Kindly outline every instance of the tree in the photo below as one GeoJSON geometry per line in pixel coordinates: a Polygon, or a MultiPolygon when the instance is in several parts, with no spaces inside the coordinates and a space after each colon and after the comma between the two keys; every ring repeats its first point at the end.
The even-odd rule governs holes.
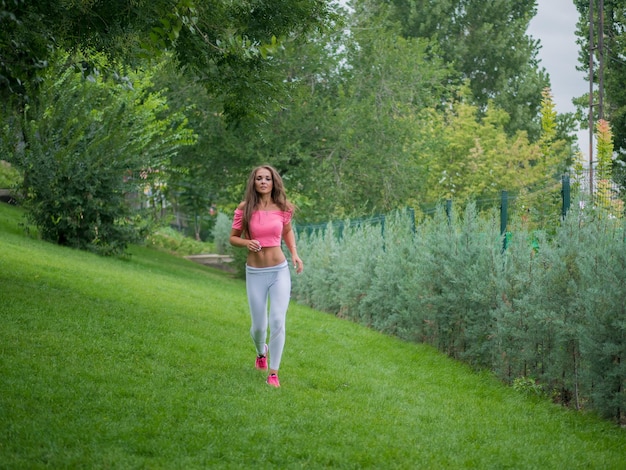
{"type": "MultiPolygon", "coordinates": [[[[23,128],[24,142],[17,142],[12,160],[23,171],[24,179],[21,190],[30,220],[38,227],[43,238],[56,243],[109,255],[123,252],[127,244],[139,240],[142,220],[137,218],[133,206],[141,202],[138,198],[181,146],[193,143],[195,137],[186,127],[184,116],[173,113],[162,117],[167,101],[158,93],[149,92],[150,84],[149,76],[140,73],[108,80],[98,73],[87,74],[85,70],[75,67],[68,54],[61,54],[44,75],[38,102],[26,107],[23,128]]],[[[93,62],[107,62],[101,55],[88,58],[93,62]]]]}
{"type": "MultiPolygon", "coordinates": [[[[483,114],[490,102],[505,110],[510,117],[506,125],[507,134],[514,135],[517,130],[526,130],[531,140],[538,138],[540,131],[538,119],[542,89],[550,85],[544,69],[539,67],[537,57],[539,42],[526,35],[529,22],[536,13],[536,1],[492,0],[486,4],[483,0],[389,0],[392,6],[390,20],[401,24],[401,34],[406,37],[430,39],[432,48],[440,52],[445,62],[453,66],[457,73],[457,83],[468,82],[474,102],[483,114]]],[[[354,4],[360,8],[375,9],[378,3],[370,0],[355,0],[354,4]]]]}
{"type": "Polygon", "coordinates": [[[247,173],[254,164],[252,157],[255,153],[248,150],[251,142],[263,126],[261,122],[253,126],[231,126],[222,111],[219,104],[200,82],[192,74],[178,68],[172,60],[168,60],[154,74],[154,90],[160,90],[167,99],[169,112],[177,112],[186,115],[189,128],[193,129],[198,136],[194,145],[181,148],[171,158],[165,172],[165,184],[159,188],[160,194],[169,203],[161,213],[163,218],[175,217],[179,228],[193,228],[193,236],[202,238],[210,234],[210,229],[214,219],[210,215],[211,207],[225,201],[231,202],[242,195],[234,195],[230,189],[245,180],[247,173]]]}
{"type": "Polygon", "coordinates": [[[455,73],[437,54],[428,40],[403,37],[389,19],[388,11],[379,5],[371,10],[361,9],[351,15],[346,33],[320,37],[306,45],[286,49],[286,54],[277,56],[280,67],[286,67],[291,92],[284,108],[260,128],[259,135],[246,141],[252,154],[283,169],[291,194],[296,194],[304,218],[310,221],[359,216],[408,206],[433,205],[442,198],[453,197],[461,203],[471,198],[494,202],[503,188],[515,193],[537,189],[540,181],[556,182],[557,167],[552,157],[543,156],[542,149],[563,159],[558,163],[562,166],[572,148],[560,139],[560,122],[551,115],[550,138],[541,146],[531,142],[526,132],[520,131],[510,136],[506,130],[511,117],[492,101],[484,110],[474,104],[469,87],[463,89],[455,101],[457,87],[450,84],[455,73]]]}
{"type": "Polygon", "coordinates": [[[552,230],[557,227],[560,222],[561,208],[561,175],[565,174],[573,163],[572,154],[574,153],[571,139],[563,138],[559,126],[561,122],[557,113],[551,90],[547,88],[542,91],[541,114],[541,127],[542,131],[538,143],[541,154],[539,159],[534,162],[539,178],[535,184],[528,187],[528,191],[523,194],[525,207],[519,209],[526,212],[525,216],[527,223],[527,228],[541,228],[545,230],[552,230]]]}
{"type": "MultiPolygon", "coordinates": [[[[600,115],[599,90],[595,92],[594,101],[595,105],[592,110],[594,114],[594,123],[603,118],[611,123],[614,149],[618,156],[618,164],[613,167],[613,176],[620,183],[622,187],[626,187],[626,89],[623,85],[626,81],[626,63],[623,59],[626,55],[626,2],[622,0],[604,0],[603,20],[604,28],[601,32],[604,46],[601,51],[598,46],[599,40],[600,12],[598,0],[593,0],[593,11],[594,51],[593,62],[594,66],[592,80],[599,87],[600,71],[603,75],[603,86],[602,115],[600,115]]],[[[580,49],[579,54],[580,65],[579,69],[589,74],[590,53],[589,49],[589,12],[590,0],[573,0],[581,16],[576,33],[579,38],[580,49]]],[[[589,98],[588,94],[577,100],[580,115],[588,116],[589,98]]],[[[586,120],[582,122],[582,127],[588,127],[586,120]]]]}
{"type": "Polygon", "coordinates": [[[503,189],[514,191],[530,183],[528,174],[522,176],[521,171],[530,172],[531,161],[538,158],[538,149],[531,147],[525,134],[520,132],[513,138],[507,137],[504,127],[508,117],[505,112],[494,107],[488,110],[483,122],[480,121],[478,108],[466,102],[456,101],[444,115],[425,110],[421,117],[423,133],[417,138],[414,150],[419,161],[428,168],[427,193],[424,201],[434,201],[451,198],[458,202],[463,203],[471,199],[479,199],[483,202],[488,201],[492,204],[503,189]],[[432,140],[428,145],[422,145],[425,139],[432,140]]]}
{"type": "Polygon", "coordinates": [[[601,119],[596,123],[597,153],[597,160],[598,162],[596,172],[597,189],[595,193],[596,204],[608,211],[614,217],[619,218],[623,216],[624,202],[618,198],[614,190],[612,182],[613,150],[613,137],[611,127],[608,121],[601,119]]]}
{"type": "Polygon", "coordinates": [[[225,111],[236,118],[261,110],[271,99],[270,94],[280,92],[280,82],[271,81],[271,61],[266,59],[283,41],[300,36],[324,23],[329,13],[325,0],[279,0],[258,2],[214,0],[153,0],[149,2],[130,0],[113,0],[104,2],[88,0],[3,0],[0,4],[0,92],[3,98],[23,96],[27,89],[34,90],[33,84],[38,82],[38,72],[47,67],[54,52],[59,47],[71,50],[86,48],[105,53],[122,63],[136,65],[140,57],[153,57],[166,50],[172,51],[181,66],[193,68],[208,89],[222,100],[225,111]]]}
{"type": "MultiPolygon", "coordinates": [[[[159,179],[158,191],[168,190],[167,177],[173,182],[171,194],[192,213],[201,212],[214,196],[214,192],[199,185],[205,175],[218,176],[211,181],[211,187],[223,189],[218,175],[224,175],[233,164],[213,167],[200,159],[201,154],[226,126],[252,116],[258,123],[274,111],[285,88],[283,78],[270,57],[291,41],[300,39],[308,32],[323,25],[330,15],[326,0],[282,0],[251,2],[244,0],[156,0],[152,1],[118,0],[103,2],[88,0],[0,0],[0,92],[5,135],[17,142],[9,151],[20,150],[13,160],[29,168],[24,184],[30,191],[32,216],[41,226],[45,236],[63,244],[93,247],[99,242],[115,251],[114,240],[119,236],[121,246],[131,239],[129,231],[122,230],[119,223],[131,214],[122,209],[122,194],[129,189],[120,187],[119,172],[123,167],[129,170],[147,169],[144,175],[159,179]],[[141,87],[137,102],[132,101],[131,93],[123,89],[124,78],[134,74],[127,70],[149,70],[162,59],[165,51],[183,74],[177,75],[193,87],[203,86],[201,95],[211,111],[208,118],[220,132],[204,134],[198,152],[184,155],[179,144],[188,143],[182,112],[192,115],[192,107],[186,103],[174,112],[167,111],[164,95],[148,92],[146,86],[141,87]],[[52,76],[48,70],[58,51],[83,52],[80,61],[84,76],[97,82],[99,87],[93,88],[62,72],[62,80],[46,83],[52,76]],[[86,219],[80,198],[86,195],[91,202],[94,188],[100,188],[96,220],[86,219]],[[82,188],[60,183],[72,170],[92,187],[82,188]],[[163,163],[153,161],[167,148],[173,151],[164,159],[173,164],[166,173],[163,163]],[[64,200],[71,215],[60,217],[59,200],[64,200]],[[104,108],[99,115],[84,94],[104,108]],[[108,125],[108,136],[103,138],[98,122],[108,125]],[[55,88],[55,83],[65,83],[73,93],[55,88]],[[19,125],[24,109],[28,110],[25,126],[19,125]],[[101,222],[110,226],[109,234],[103,235],[101,222]],[[176,144],[168,139],[177,134],[182,140],[176,144]],[[109,85],[111,76],[119,82],[117,88],[109,85]],[[141,162],[128,160],[133,155],[142,156],[141,162]],[[100,60],[94,51],[105,55],[109,60],[100,60]],[[193,171],[192,177],[174,179],[193,171]],[[160,129],[161,124],[172,127],[168,130],[160,129]],[[111,211],[105,218],[104,206],[111,211]],[[142,123],[145,127],[143,133],[138,130],[142,123]]],[[[194,124],[203,125],[202,119],[196,119],[194,124]]]]}
{"type": "Polygon", "coordinates": [[[475,200],[483,205],[491,206],[498,200],[502,189],[512,194],[539,193],[558,184],[558,171],[563,165],[568,152],[562,141],[557,140],[555,126],[550,120],[551,99],[549,93],[545,94],[545,110],[548,115],[544,120],[547,136],[543,144],[530,142],[525,131],[519,131],[513,136],[508,135],[505,128],[508,118],[508,113],[494,105],[488,107],[483,118],[476,105],[470,103],[462,92],[456,101],[451,102],[443,114],[433,109],[426,109],[421,113],[411,149],[420,165],[424,167],[424,201],[435,201],[451,198],[460,203],[475,200]]]}
{"type": "Polygon", "coordinates": [[[310,220],[351,217],[403,207],[420,192],[421,173],[406,151],[406,144],[414,133],[415,116],[421,107],[434,106],[443,100],[449,76],[448,71],[437,58],[426,53],[426,41],[400,37],[393,28],[372,20],[366,28],[356,19],[346,34],[336,32],[286,51],[280,58],[288,67],[288,77],[292,91],[284,109],[270,120],[258,148],[258,154],[271,157],[277,166],[286,170],[285,177],[302,210],[302,216],[310,220]]]}

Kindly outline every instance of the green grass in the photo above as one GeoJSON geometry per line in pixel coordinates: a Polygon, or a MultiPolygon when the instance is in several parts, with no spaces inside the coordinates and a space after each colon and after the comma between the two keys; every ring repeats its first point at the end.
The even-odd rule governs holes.
{"type": "Polygon", "coordinates": [[[281,389],[272,389],[264,383],[265,374],[255,371],[244,283],[218,271],[148,248],[134,247],[130,259],[107,258],[47,244],[24,236],[17,226],[22,214],[16,207],[0,206],[0,469],[74,468],[157,469],[242,468],[524,468],[586,468],[613,469],[626,468],[626,431],[590,415],[574,412],[504,387],[488,373],[477,374],[426,346],[406,343],[323,313],[293,304],[288,314],[286,347],[281,368],[281,389]]]}

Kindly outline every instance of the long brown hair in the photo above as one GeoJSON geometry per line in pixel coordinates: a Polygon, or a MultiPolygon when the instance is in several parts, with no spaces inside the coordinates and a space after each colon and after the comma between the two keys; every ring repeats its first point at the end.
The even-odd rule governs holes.
{"type": "Polygon", "coordinates": [[[268,170],[271,174],[272,178],[272,189],[271,196],[272,202],[278,206],[281,211],[294,211],[294,205],[288,201],[284,187],[283,181],[280,175],[275,168],[269,165],[262,165],[253,169],[249,176],[246,187],[244,200],[242,232],[250,236],[248,229],[250,220],[253,212],[261,200],[261,199],[255,188],[256,173],[262,169],[268,170]]]}

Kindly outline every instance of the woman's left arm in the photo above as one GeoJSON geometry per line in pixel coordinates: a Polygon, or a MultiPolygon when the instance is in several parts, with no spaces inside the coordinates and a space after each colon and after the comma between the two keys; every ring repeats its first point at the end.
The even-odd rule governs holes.
{"type": "Polygon", "coordinates": [[[292,261],[296,270],[296,273],[300,274],[303,270],[303,262],[299,257],[297,251],[294,232],[292,231],[291,221],[284,226],[282,236],[285,243],[288,249],[291,254],[292,261]]]}

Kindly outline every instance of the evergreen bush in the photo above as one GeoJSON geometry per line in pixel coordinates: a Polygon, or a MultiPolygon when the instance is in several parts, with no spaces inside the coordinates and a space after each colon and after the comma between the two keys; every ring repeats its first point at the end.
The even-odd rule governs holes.
{"type": "Polygon", "coordinates": [[[216,217],[216,220],[212,232],[216,253],[221,255],[232,254],[234,250],[229,240],[232,226],[232,220],[224,212],[219,212],[216,217]]]}
{"type": "Polygon", "coordinates": [[[513,221],[505,249],[496,212],[480,214],[470,202],[460,216],[455,209],[448,213],[441,208],[414,228],[412,219],[402,212],[387,217],[382,228],[378,218],[371,224],[346,221],[343,225],[329,224],[325,230],[299,233],[298,250],[307,265],[305,271],[293,280],[293,298],[301,302],[408,340],[428,343],[478,368],[491,370],[509,384],[532,384],[532,391],[578,409],[591,408],[605,416],[624,422],[626,409],[626,249],[624,220],[611,217],[605,210],[574,206],[560,226],[549,234],[536,230],[530,232],[523,220],[513,221]]]}
{"type": "Polygon", "coordinates": [[[341,304],[336,293],[338,276],[335,269],[340,260],[339,246],[341,245],[338,234],[331,223],[325,230],[320,230],[310,233],[301,234],[298,239],[298,255],[305,261],[306,266],[302,274],[292,281],[293,297],[299,299],[304,303],[312,306],[316,305],[321,310],[339,314],[341,304]]]}

